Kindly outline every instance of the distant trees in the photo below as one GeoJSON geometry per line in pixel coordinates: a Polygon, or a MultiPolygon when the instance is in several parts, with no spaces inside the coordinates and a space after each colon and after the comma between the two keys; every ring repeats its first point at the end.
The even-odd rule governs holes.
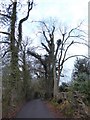
{"type": "Polygon", "coordinates": [[[68,91],[68,87],[69,85],[67,83],[63,82],[62,83],[59,87],[59,92],[67,92],[68,91]]]}
{"type": "Polygon", "coordinates": [[[31,68],[32,70],[31,62],[32,61],[28,60],[27,50],[27,46],[32,43],[28,42],[31,40],[27,37],[25,41],[23,40],[21,44],[21,49],[19,57],[21,62],[21,67],[22,71],[21,74],[23,82],[23,84],[22,89],[24,94],[24,98],[27,100],[30,99],[31,96],[30,95],[31,90],[30,92],[31,82],[32,77],[31,74],[31,68]]]}
{"type": "MultiPolygon", "coordinates": [[[[75,67],[73,71],[73,79],[78,79],[76,78],[80,76],[79,75],[84,73],[88,75],[89,75],[90,71],[89,64],[89,60],[84,58],[85,59],[77,58],[75,63],[74,66],[75,67]]],[[[86,79],[84,78],[83,78],[84,80],[86,79]]]]}
{"type": "Polygon", "coordinates": [[[89,60],[84,58],[85,59],[77,58],[75,63],[74,68],[72,75],[73,83],[72,85],[74,90],[78,91],[83,94],[85,95],[87,101],[89,102],[90,100],[90,96],[89,98],[90,94],[90,61],[89,60]]]}

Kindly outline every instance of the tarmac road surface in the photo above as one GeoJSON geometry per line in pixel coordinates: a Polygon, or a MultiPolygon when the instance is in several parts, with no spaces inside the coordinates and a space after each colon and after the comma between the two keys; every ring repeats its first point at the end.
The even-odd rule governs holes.
{"type": "Polygon", "coordinates": [[[16,116],[16,118],[55,118],[55,117],[52,112],[50,112],[46,105],[45,106],[45,102],[44,104],[43,101],[39,99],[35,99],[37,100],[33,100],[27,103],[16,116]]]}

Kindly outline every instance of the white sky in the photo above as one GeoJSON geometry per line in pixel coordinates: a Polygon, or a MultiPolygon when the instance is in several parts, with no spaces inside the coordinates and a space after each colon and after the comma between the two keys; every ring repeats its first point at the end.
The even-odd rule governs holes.
{"type": "Polygon", "coordinates": [[[64,20],[66,23],[67,19],[70,23],[70,21],[76,22],[78,20],[86,19],[84,18],[87,17],[88,11],[88,7],[87,9],[88,5],[88,0],[82,0],[84,1],[80,0],[55,0],[57,1],[53,0],[36,0],[37,5],[35,9],[35,13],[36,15],[34,16],[38,17],[36,16],[43,18],[41,17],[45,17],[49,16],[48,17],[52,16],[53,17],[57,17],[61,20],[64,20]]]}

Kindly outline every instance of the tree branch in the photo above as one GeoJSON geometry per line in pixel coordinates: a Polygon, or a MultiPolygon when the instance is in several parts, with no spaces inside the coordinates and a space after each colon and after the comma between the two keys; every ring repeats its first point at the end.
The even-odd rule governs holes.
{"type": "Polygon", "coordinates": [[[0,31],[0,33],[8,35],[10,35],[10,33],[6,32],[0,31]]]}
{"type": "Polygon", "coordinates": [[[44,21],[31,21],[34,22],[38,22],[43,24],[46,28],[49,34],[50,34],[50,31],[44,21]]]}
{"type": "Polygon", "coordinates": [[[62,66],[64,62],[64,60],[66,56],[67,52],[69,48],[74,42],[72,41],[67,47],[65,51],[63,59],[61,65],[62,66]]]}
{"type": "Polygon", "coordinates": [[[65,62],[69,59],[75,57],[82,56],[80,57],[85,57],[86,59],[90,59],[90,58],[86,57],[88,56],[82,55],[74,55],[70,56],[63,61],[65,62]]]}
{"type": "Polygon", "coordinates": [[[44,43],[41,43],[44,48],[45,48],[48,53],[50,52],[50,51],[44,43]]]}
{"type": "Polygon", "coordinates": [[[27,53],[28,54],[29,54],[36,58],[40,61],[44,68],[45,72],[45,76],[47,76],[47,67],[46,63],[41,57],[41,56],[34,52],[32,52],[28,50],[27,53]]]}
{"type": "Polygon", "coordinates": [[[0,14],[0,15],[8,18],[11,19],[11,16],[1,13],[0,14]]]}
{"type": "Polygon", "coordinates": [[[3,59],[7,53],[11,51],[10,50],[6,50],[8,51],[5,51],[2,57],[3,59]]]}
{"type": "Polygon", "coordinates": [[[80,42],[73,42],[73,44],[81,44],[86,46],[90,48],[90,46],[88,44],[80,42]]]}
{"type": "Polygon", "coordinates": [[[28,11],[26,17],[22,18],[19,22],[19,26],[21,24],[28,19],[29,15],[29,12],[32,10],[33,6],[33,0],[30,4],[30,2],[28,2],[28,11]]]}
{"type": "Polygon", "coordinates": [[[55,27],[56,26],[53,26],[52,35],[54,35],[55,27]]]}
{"type": "Polygon", "coordinates": [[[60,53],[59,63],[59,65],[63,54],[63,49],[64,43],[63,42],[65,38],[65,34],[61,34],[63,35],[63,37],[61,45],[61,52],[60,50],[61,55],[60,53]]]}
{"type": "Polygon", "coordinates": [[[80,27],[83,21],[78,25],[78,26],[70,30],[67,37],[64,42],[65,45],[65,42],[69,39],[67,38],[74,37],[79,37],[81,35],[72,36],[71,33],[75,30],[79,30],[80,31],[78,28],[80,27]]]}
{"type": "Polygon", "coordinates": [[[10,42],[6,41],[0,41],[0,43],[5,43],[10,44],[10,42]]]}
{"type": "Polygon", "coordinates": [[[28,2],[28,11],[26,17],[22,18],[19,22],[18,31],[19,31],[18,42],[18,46],[19,46],[22,40],[22,23],[26,21],[28,19],[30,11],[31,11],[33,7],[33,0],[32,1],[32,2],[28,2]]]}
{"type": "Polygon", "coordinates": [[[47,38],[46,33],[45,35],[45,31],[43,31],[43,34],[45,38],[49,45],[49,43],[50,43],[48,39],[47,38]]]}
{"type": "Polygon", "coordinates": [[[36,53],[31,51],[27,50],[27,54],[29,54],[33,56],[38,59],[41,63],[41,64],[45,66],[45,62],[44,61],[39,54],[36,53]]]}
{"type": "Polygon", "coordinates": [[[58,44],[57,47],[55,55],[55,60],[59,49],[59,48],[58,44]]]}

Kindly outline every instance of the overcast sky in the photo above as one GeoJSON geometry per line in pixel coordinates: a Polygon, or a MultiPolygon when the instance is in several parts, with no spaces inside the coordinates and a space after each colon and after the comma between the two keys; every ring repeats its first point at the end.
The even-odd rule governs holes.
{"type": "MultiPolygon", "coordinates": [[[[88,11],[88,1],[90,0],[34,0],[36,5],[33,9],[30,14],[30,19],[37,20],[44,19],[49,17],[56,18],[61,22],[72,25],[77,25],[80,21],[85,20],[87,23],[88,11]]],[[[26,1],[28,0],[24,0],[26,1]]]]}
{"type": "Polygon", "coordinates": [[[36,19],[38,17],[40,18],[45,17],[49,16],[48,17],[52,16],[53,17],[57,17],[61,20],[67,22],[65,21],[71,22],[75,22],[87,18],[88,10],[88,0],[82,0],[84,1],[80,0],[34,0],[36,1],[35,3],[37,4],[33,11],[32,11],[34,18],[36,15],[36,19]]]}

